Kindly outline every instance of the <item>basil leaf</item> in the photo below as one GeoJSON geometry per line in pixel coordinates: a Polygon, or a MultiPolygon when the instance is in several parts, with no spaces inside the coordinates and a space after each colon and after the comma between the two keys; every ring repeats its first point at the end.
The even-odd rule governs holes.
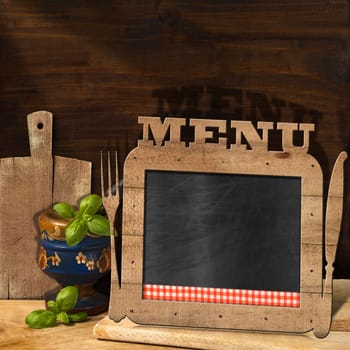
{"type": "Polygon", "coordinates": [[[87,222],[88,230],[93,233],[101,235],[110,235],[110,227],[109,222],[107,218],[101,215],[93,215],[91,220],[87,222]]]}
{"type": "Polygon", "coordinates": [[[99,195],[93,194],[92,194],[85,196],[80,202],[80,213],[83,214],[87,214],[92,215],[94,214],[101,208],[102,204],[102,199],[99,195]]]}
{"type": "Polygon", "coordinates": [[[66,203],[62,202],[58,203],[56,203],[53,207],[53,208],[62,218],[66,219],[70,219],[74,217],[75,216],[75,212],[74,208],[70,205],[66,203]]]}
{"type": "Polygon", "coordinates": [[[25,323],[31,328],[33,328],[37,329],[51,327],[56,325],[56,317],[55,313],[49,310],[35,310],[28,314],[25,319],[25,323]]]}
{"type": "Polygon", "coordinates": [[[83,214],[82,217],[82,219],[86,222],[91,221],[94,215],[87,214],[83,214]]]}
{"type": "Polygon", "coordinates": [[[87,320],[88,318],[88,314],[85,312],[77,312],[79,313],[70,314],[68,315],[71,322],[82,322],[87,320]]]}
{"type": "Polygon", "coordinates": [[[78,298],[78,288],[74,286],[69,286],[62,288],[57,295],[56,299],[56,303],[59,310],[62,311],[66,312],[72,309],[73,309],[77,302],[78,298]]]}
{"type": "Polygon", "coordinates": [[[50,299],[47,303],[48,309],[56,314],[59,313],[59,308],[58,310],[57,303],[55,301],[51,300],[50,299]]]}
{"type": "Polygon", "coordinates": [[[69,246],[73,246],[78,244],[85,236],[88,230],[88,228],[87,224],[84,220],[80,218],[75,218],[77,219],[73,219],[71,222],[70,221],[66,227],[65,232],[66,241],[69,246]]]}
{"type": "Polygon", "coordinates": [[[70,319],[68,315],[65,311],[61,311],[61,312],[57,314],[57,321],[61,322],[65,324],[69,324],[70,323],[70,319]]]}

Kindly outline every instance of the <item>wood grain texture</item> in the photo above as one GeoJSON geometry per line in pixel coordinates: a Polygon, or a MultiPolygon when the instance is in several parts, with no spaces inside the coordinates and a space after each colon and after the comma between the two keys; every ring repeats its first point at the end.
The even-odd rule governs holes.
{"type": "Polygon", "coordinates": [[[38,112],[28,115],[28,129],[30,146],[32,153],[32,157],[21,157],[1,159],[0,178],[1,218],[0,222],[1,244],[1,265],[5,267],[5,274],[0,278],[6,283],[2,287],[1,298],[32,297],[43,295],[55,287],[56,283],[43,274],[36,263],[38,247],[35,237],[37,233],[34,219],[40,210],[49,207],[52,201],[53,171],[51,149],[52,127],[52,114],[48,112],[38,112]],[[42,128],[38,127],[41,122],[42,128]]]}
{"type": "Polygon", "coordinates": [[[315,349],[322,350],[334,349],[335,350],[342,350],[348,345],[349,339],[349,333],[341,332],[332,332],[326,340],[315,339],[310,333],[303,335],[277,335],[257,333],[229,332],[208,330],[188,329],[181,329],[174,327],[155,327],[139,325],[126,318],[116,324],[110,319],[106,317],[95,326],[94,331],[97,338],[108,340],[121,341],[133,343],[156,344],[163,344],[167,346],[185,346],[186,348],[206,350],[214,350],[218,348],[225,350],[268,350],[275,347],[281,350],[315,349]]]}
{"type": "Polygon", "coordinates": [[[0,159],[0,196],[1,200],[0,211],[0,298],[22,298],[26,299],[33,298],[42,298],[58,287],[58,283],[42,272],[38,265],[39,233],[37,218],[41,211],[52,206],[53,201],[65,200],[73,204],[83,195],[90,193],[91,187],[91,163],[86,161],[57,157],[53,161],[52,150],[52,112],[40,111],[28,115],[28,129],[31,157],[17,157],[0,159]]]}
{"type": "Polygon", "coordinates": [[[71,158],[56,156],[54,156],[54,167],[53,192],[52,203],[61,202],[63,201],[72,205],[78,205],[81,198],[91,192],[91,178],[92,166],[91,162],[71,158]]]}
{"type": "MultiPolygon", "coordinates": [[[[324,337],[328,334],[331,321],[332,287],[332,269],[327,270],[327,288],[323,289],[322,263],[323,253],[323,172],[316,158],[309,154],[309,132],[315,127],[310,124],[299,124],[299,128],[304,131],[301,145],[294,146],[294,130],[299,129],[295,122],[276,126],[282,130],[281,151],[271,151],[268,146],[268,134],[258,135],[250,122],[230,122],[236,129],[236,142],[227,148],[223,137],[226,124],[224,120],[190,119],[189,124],[195,126],[193,142],[186,146],[179,135],[182,124],[166,118],[161,124],[158,118],[148,118],[140,117],[139,122],[144,125],[143,139],[138,142],[138,147],[131,151],[124,165],[124,196],[121,289],[115,288],[110,300],[109,317],[115,321],[120,321],[126,316],[138,324],[161,326],[205,327],[209,328],[293,332],[303,333],[312,330],[317,337],[324,337]],[[300,275],[297,290],[300,294],[300,307],[292,308],[216,303],[176,301],[170,299],[158,300],[148,300],[143,295],[143,286],[146,282],[146,247],[147,223],[146,216],[156,221],[150,212],[147,202],[155,199],[158,188],[153,193],[145,191],[151,180],[145,176],[148,170],[163,172],[180,172],[214,174],[237,174],[274,177],[298,177],[300,181],[300,206],[301,220],[296,233],[300,243],[300,275]],[[215,143],[207,141],[213,137],[212,125],[221,132],[215,143]],[[251,148],[247,150],[247,145],[241,143],[243,135],[251,148]]],[[[346,152],[342,152],[334,168],[329,195],[327,222],[332,229],[328,243],[333,246],[339,234],[339,224],[343,208],[338,203],[333,207],[333,198],[343,198],[343,169],[346,152]]],[[[161,248],[169,254],[173,254],[172,247],[181,248],[181,241],[191,234],[184,229],[185,234],[178,233],[180,243],[166,238],[167,226],[161,226],[159,238],[168,243],[161,248]]],[[[185,223],[195,215],[195,201],[189,200],[189,204],[182,215],[186,217],[185,223]]],[[[181,196],[180,206],[167,207],[168,211],[180,212],[188,197],[181,196]]],[[[164,182],[180,193],[184,190],[180,185],[183,178],[177,182],[164,182]]],[[[218,255],[222,255],[227,241],[216,242],[218,255]]],[[[190,273],[185,286],[195,287],[203,285],[194,283],[194,277],[190,273]]],[[[161,177],[157,177],[153,186],[158,186],[164,193],[168,190],[160,185],[161,177]]],[[[162,283],[152,282],[149,284],[181,285],[169,277],[170,282],[162,283]]],[[[256,215],[254,205],[250,204],[245,210],[252,210],[252,219],[256,215]]],[[[206,262],[216,256],[209,248],[206,262]]],[[[272,129],[274,125],[257,123],[259,127],[272,129]]],[[[196,249],[200,249],[197,240],[191,251],[194,258],[196,249]]],[[[187,263],[196,266],[195,259],[189,259],[187,263]]],[[[268,217],[272,227],[276,225],[273,218],[268,217]]],[[[168,260],[152,260],[152,264],[160,263],[168,260]]],[[[245,235],[249,231],[243,226],[241,234],[245,235]]],[[[208,231],[199,231],[204,239],[208,231]]],[[[264,234],[270,234],[272,229],[267,228],[264,234]]],[[[203,220],[200,225],[205,226],[209,224],[203,220]]],[[[179,250],[185,254],[185,245],[179,250]]],[[[234,193],[239,196],[238,185],[234,193]]],[[[225,225],[231,225],[232,221],[225,221],[225,225]]],[[[250,190],[245,187],[245,197],[250,190]]],[[[332,266],[332,256],[327,255],[332,266]]],[[[204,287],[218,287],[215,285],[204,285],[204,287]]],[[[238,207],[231,206],[238,212],[238,207]]],[[[217,206],[215,200],[212,205],[217,206]]],[[[176,224],[169,221],[169,225],[176,224]]]]}
{"type": "Polygon", "coordinates": [[[321,350],[336,349],[342,350],[346,348],[350,341],[350,330],[349,315],[350,311],[349,296],[350,285],[348,280],[337,280],[334,287],[333,318],[331,331],[328,337],[321,340],[314,337],[310,332],[302,335],[250,332],[225,331],[202,329],[188,329],[173,327],[154,327],[137,324],[126,318],[118,323],[116,323],[107,317],[98,322],[94,329],[94,335],[98,338],[118,341],[137,342],[148,344],[164,344],[170,346],[185,346],[194,349],[199,349],[214,350],[218,349],[261,350],[278,349],[282,350],[315,349],[321,350]]]}
{"type": "Polygon", "coordinates": [[[338,244],[339,234],[341,226],[342,216],[343,210],[342,212],[344,197],[343,193],[344,189],[344,163],[348,157],[347,152],[341,152],[336,161],[332,172],[327,199],[327,206],[325,222],[325,240],[326,248],[325,252],[326,258],[326,282],[324,288],[324,293],[331,293],[332,283],[330,276],[333,275],[334,265],[335,258],[338,244]]]}
{"type": "MultiPolygon", "coordinates": [[[[37,0],[28,3],[23,0],[0,1],[0,103],[0,157],[29,156],[25,122],[21,117],[34,110],[43,109],[53,111],[56,116],[54,128],[54,154],[93,162],[93,192],[99,193],[99,152],[103,147],[118,148],[120,163],[136,144],[141,132],[137,119],[138,115],[151,115],[205,117],[248,120],[316,122],[316,130],[311,140],[311,151],[320,161],[325,173],[325,183],[327,187],[334,161],[341,150],[349,148],[350,121],[349,86],[349,4],[348,0],[266,1],[222,0],[214,2],[209,0],[193,3],[181,0],[157,0],[134,4],[124,0],[95,3],[82,0],[60,3],[37,0]]],[[[344,216],[335,265],[335,276],[350,277],[350,189],[346,187],[344,201],[344,216]]],[[[349,177],[350,169],[347,165],[345,178],[349,177]]]]}
{"type": "MultiPolygon", "coordinates": [[[[160,329],[153,327],[142,327],[131,324],[131,328],[120,329],[119,337],[120,341],[115,342],[99,340],[95,338],[110,339],[115,329],[115,323],[107,319],[103,320],[105,314],[91,317],[88,321],[68,328],[62,325],[48,329],[34,330],[27,327],[24,322],[25,316],[34,309],[40,309],[44,307],[44,301],[22,300],[0,300],[0,330],[0,347],[9,350],[15,350],[19,349],[30,350],[41,348],[44,343],[47,350],[64,350],[70,347],[85,350],[95,349],[124,350],[171,350],[175,347],[148,345],[152,337],[158,339],[169,330],[165,328],[160,329]],[[142,345],[135,342],[141,341],[142,345]]],[[[219,349],[260,350],[269,350],[274,347],[281,350],[316,349],[327,349],[341,350],[346,349],[349,341],[350,286],[348,281],[339,281],[335,282],[334,301],[334,314],[331,334],[328,338],[321,340],[315,339],[311,334],[301,335],[285,335],[267,334],[247,332],[223,332],[220,336],[215,332],[210,332],[210,340],[196,341],[192,348],[200,345],[213,347],[208,349],[219,349]],[[219,345],[214,341],[217,336],[221,337],[219,345]]],[[[183,337],[188,336],[190,341],[195,339],[196,332],[190,331],[190,337],[188,333],[181,330],[183,337]]],[[[173,330],[169,341],[177,341],[173,330]]]]}
{"type": "Polygon", "coordinates": [[[24,322],[25,317],[32,311],[38,309],[43,309],[45,305],[44,301],[32,300],[0,300],[0,307],[1,311],[0,316],[0,348],[8,350],[15,350],[19,349],[28,350],[41,349],[44,343],[47,350],[65,350],[69,348],[85,350],[107,350],[170,350],[174,348],[141,344],[133,344],[122,342],[113,342],[98,340],[93,336],[93,328],[96,323],[102,319],[105,314],[89,317],[88,321],[80,323],[70,327],[59,325],[55,327],[37,330],[38,329],[30,329],[24,322]]]}

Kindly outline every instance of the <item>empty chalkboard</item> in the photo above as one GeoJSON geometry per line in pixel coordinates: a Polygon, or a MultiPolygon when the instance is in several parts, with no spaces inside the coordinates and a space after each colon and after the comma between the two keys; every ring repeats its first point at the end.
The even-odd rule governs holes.
{"type": "Polygon", "coordinates": [[[143,285],[163,285],[277,291],[300,292],[300,235],[301,201],[301,178],[288,176],[266,176],[230,174],[147,170],[145,176],[145,204],[143,285]]]}

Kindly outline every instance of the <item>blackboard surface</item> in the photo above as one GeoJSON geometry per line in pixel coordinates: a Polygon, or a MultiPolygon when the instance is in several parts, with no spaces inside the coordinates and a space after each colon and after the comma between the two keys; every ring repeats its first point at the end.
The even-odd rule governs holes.
{"type": "Polygon", "coordinates": [[[145,184],[144,270],[143,275],[143,284],[173,285],[201,287],[300,292],[300,230],[301,196],[301,178],[297,177],[183,172],[146,170],[145,184]]]}

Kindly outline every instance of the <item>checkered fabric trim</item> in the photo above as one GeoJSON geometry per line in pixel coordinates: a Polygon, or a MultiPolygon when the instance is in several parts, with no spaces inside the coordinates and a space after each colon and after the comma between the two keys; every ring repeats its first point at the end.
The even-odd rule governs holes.
{"type": "Polygon", "coordinates": [[[211,303],[232,304],[255,305],[269,306],[290,307],[300,307],[300,293],[292,292],[269,291],[253,290],[232,289],[193,287],[161,285],[152,285],[148,284],[143,286],[143,298],[150,300],[173,301],[194,302],[211,303]]]}

